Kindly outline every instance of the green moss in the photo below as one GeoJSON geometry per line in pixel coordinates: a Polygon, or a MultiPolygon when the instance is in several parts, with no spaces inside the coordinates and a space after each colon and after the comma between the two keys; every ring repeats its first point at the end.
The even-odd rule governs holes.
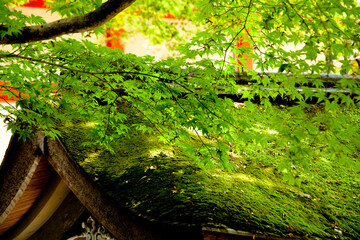
{"type": "MultiPolygon", "coordinates": [[[[96,181],[100,186],[122,206],[126,207],[147,218],[177,224],[188,225],[199,224],[209,226],[224,226],[239,230],[283,236],[295,235],[301,237],[360,239],[360,185],[357,174],[338,164],[326,160],[326,155],[312,162],[305,174],[301,185],[290,185],[284,182],[278,167],[284,157],[280,154],[283,148],[276,148],[277,142],[262,146],[262,151],[247,145],[242,155],[231,157],[231,163],[235,166],[232,171],[216,168],[205,169],[200,167],[187,157],[174,149],[159,142],[156,135],[147,135],[135,132],[131,137],[113,143],[115,154],[97,146],[83,147],[81,143],[91,140],[86,134],[92,127],[91,123],[68,123],[61,127],[63,134],[63,142],[76,160],[96,181]]],[[[258,127],[266,123],[266,119],[273,116],[260,111],[245,114],[256,121],[258,127]]],[[[354,119],[358,119],[359,114],[353,114],[354,119]]],[[[270,133],[268,139],[275,138],[270,133]]]]}

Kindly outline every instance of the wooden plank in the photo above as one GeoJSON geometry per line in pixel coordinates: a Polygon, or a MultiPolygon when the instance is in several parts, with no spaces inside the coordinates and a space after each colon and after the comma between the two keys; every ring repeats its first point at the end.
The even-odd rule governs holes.
{"type": "Polygon", "coordinates": [[[39,161],[33,174],[28,181],[29,181],[25,189],[23,190],[21,195],[18,200],[14,201],[16,202],[11,211],[7,216],[0,226],[0,236],[16,224],[27,212],[34,204],[46,186],[50,177],[54,172],[45,157],[39,159],[39,161]]]}
{"type": "Polygon", "coordinates": [[[32,208],[27,212],[26,216],[22,217],[16,226],[6,233],[6,239],[11,240],[23,240],[27,239],[45,224],[45,223],[54,213],[58,208],[65,198],[69,192],[68,188],[58,175],[54,173],[51,178],[47,187],[43,191],[41,195],[32,208]]]}

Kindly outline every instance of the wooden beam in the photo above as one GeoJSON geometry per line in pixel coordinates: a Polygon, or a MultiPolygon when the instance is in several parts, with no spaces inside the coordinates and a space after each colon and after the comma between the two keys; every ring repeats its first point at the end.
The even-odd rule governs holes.
{"type": "Polygon", "coordinates": [[[49,175],[48,170],[50,166],[46,160],[42,159],[41,154],[43,147],[43,134],[39,134],[24,142],[16,137],[18,136],[13,136],[4,158],[6,161],[1,165],[0,172],[0,192],[5,194],[0,194],[0,235],[2,234],[15,224],[27,211],[32,205],[41,192],[44,185],[46,185],[49,175]]]}
{"type": "Polygon", "coordinates": [[[53,171],[51,171],[51,167],[45,158],[38,156],[34,159],[32,166],[29,171],[27,175],[23,181],[21,185],[17,190],[17,192],[4,212],[0,215],[0,235],[7,231],[21,220],[33,206],[39,197],[42,193],[53,171]]]}
{"type": "Polygon", "coordinates": [[[58,208],[68,194],[70,190],[57,174],[54,174],[48,186],[44,190],[44,192],[36,203],[21,220],[16,226],[16,228],[12,229],[10,233],[8,232],[4,238],[4,240],[23,240],[27,239],[43,226],[47,221],[54,213],[58,208]]]}

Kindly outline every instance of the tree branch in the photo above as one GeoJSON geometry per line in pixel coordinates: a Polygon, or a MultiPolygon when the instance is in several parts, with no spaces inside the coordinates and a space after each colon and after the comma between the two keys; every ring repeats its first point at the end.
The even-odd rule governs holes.
{"type": "Polygon", "coordinates": [[[22,29],[20,34],[17,36],[6,35],[0,40],[0,44],[8,44],[25,43],[38,41],[50,39],[66,34],[75,33],[79,33],[93,30],[103,25],[132,4],[136,0],[109,0],[104,3],[97,9],[93,11],[86,14],[80,16],[72,17],[67,18],[44,24],[31,26],[27,26],[22,29]]]}

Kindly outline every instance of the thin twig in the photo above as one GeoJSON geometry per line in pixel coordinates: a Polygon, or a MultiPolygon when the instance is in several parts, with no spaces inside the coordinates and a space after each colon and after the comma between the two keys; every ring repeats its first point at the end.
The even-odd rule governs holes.
{"type": "MultiPolygon", "coordinates": [[[[182,104],[179,103],[177,98],[172,92],[170,88],[167,84],[163,83],[163,84],[168,90],[171,94],[175,100],[175,101],[182,110],[184,113],[187,119],[190,120],[190,118],[187,113],[187,111],[183,108],[182,104]]],[[[205,147],[208,151],[210,155],[213,159],[215,159],[211,152],[211,151],[207,145],[205,143],[200,135],[196,129],[195,127],[194,130],[194,131],[196,134],[201,143],[201,145],[205,147]]]]}

